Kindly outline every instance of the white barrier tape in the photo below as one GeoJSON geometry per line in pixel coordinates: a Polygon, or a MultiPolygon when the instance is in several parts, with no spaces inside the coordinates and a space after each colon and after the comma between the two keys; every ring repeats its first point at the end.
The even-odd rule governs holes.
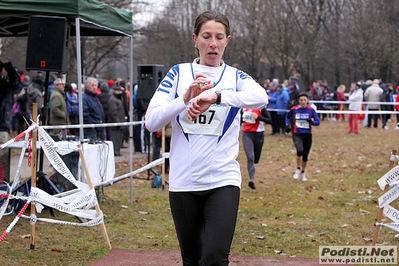
{"type": "Polygon", "coordinates": [[[384,215],[391,219],[393,222],[399,224],[399,211],[393,207],[389,205],[385,207],[384,207],[383,211],[384,215]]]}
{"type": "Polygon", "coordinates": [[[399,231],[399,224],[391,223],[385,224],[387,223],[380,223],[376,222],[375,225],[376,226],[384,226],[396,231],[399,231]]]}
{"type": "Polygon", "coordinates": [[[164,163],[165,159],[165,157],[162,157],[148,164],[143,167],[121,176],[115,178],[111,180],[102,182],[95,185],[95,187],[102,186],[115,183],[121,180],[135,175],[139,173],[150,169],[154,167],[163,163],[164,163]]]}
{"type": "Polygon", "coordinates": [[[24,158],[26,150],[27,145],[28,147],[29,134],[26,134],[25,137],[24,144],[21,150],[20,156],[18,162],[16,169],[16,170],[11,188],[11,192],[12,191],[20,184],[20,171],[24,158]]]}
{"type": "Polygon", "coordinates": [[[39,127],[39,143],[41,147],[43,142],[43,141],[40,141],[40,139],[44,140],[44,144],[45,143],[50,143],[53,148],[54,146],[58,154],[65,155],[66,155],[72,152],[78,151],[77,145],[79,144],[77,142],[75,145],[71,144],[69,148],[61,148],[53,138],[41,127],[39,127]]]}
{"type": "Polygon", "coordinates": [[[20,133],[20,134],[4,143],[1,145],[0,146],[0,150],[1,150],[17,140],[21,138],[26,134],[33,130],[37,127],[37,124],[32,123],[32,125],[25,130],[26,131],[20,133]]]}
{"type": "MultiPolygon", "coordinates": [[[[320,103],[328,105],[329,104],[335,104],[333,105],[342,104],[349,104],[352,102],[348,101],[341,101],[317,100],[309,100],[309,103],[320,103]]],[[[365,105],[371,104],[384,105],[399,105],[399,102],[369,102],[363,101],[362,104],[365,105]]]]}
{"type": "Polygon", "coordinates": [[[385,186],[392,184],[390,183],[399,179],[399,166],[395,166],[395,167],[391,169],[378,180],[377,182],[381,190],[384,190],[385,186]]]}
{"type": "Polygon", "coordinates": [[[26,218],[31,220],[33,222],[34,220],[35,224],[38,220],[39,221],[50,223],[64,225],[70,225],[74,226],[87,227],[96,226],[102,224],[104,220],[103,219],[103,213],[101,212],[102,213],[98,216],[88,221],[83,223],[79,223],[66,221],[57,220],[53,219],[32,217],[24,215],[22,215],[22,218],[26,218]]]}
{"type": "Polygon", "coordinates": [[[21,216],[22,216],[24,212],[27,208],[30,203],[30,201],[27,201],[24,205],[20,211],[8,227],[3,233],[0,237],[0,243],[6,237],[19,220],[21,216]]]}
{"type": "Polygon", "coordinates": [[[8,192],[4,194],[8,195],[5,201],[0,208],[0,220],[1,220],[4,214],[10,200],[11,190],[12,192],[10,185],[6,182],[4,181],[7,187],[7,191],[4,192],[8,192]]]}
{"type": "MultiPolygon", "coordinates": [[[[36,201],[43,204],[43,205],[48,206],[54,209],[56,209],[62,212],[71,214],[72,215],[80,217],[91,218],[96,217],[96,210],[84,210],[76,208],[70,204],[66,204],[60,199],[54,197],[40,189],[36,187],[31,187],[31,198],[36,201]]],[[[81,201],[87,205],[91,205],[93,201],[97,204],[97,198],[96,197],[92,198],[82,198],[81,201]]]]}
{"type": "Polygon", "coordinates": [[[60,156],[57,151],[58,147],[53,139],[41,128],[39,128],[39,140],[41,144],[41,147],[44,152],[50,163],[58,172],[79,189],[86,191],[89,189],[87,184],[78,181],[72,174],[60,156]]]}
{"type": "MultiPolygon", "coordinates": [[[[349,110],[321,110],[317,109],[316,111],[319,115],[319,113],[326,114],[395,114],[399,113],[399,111],[379,111],[359,110],[355,111],[349,110]]],[[[290,110],[286,109],[273,109],[267,108],[268,111],[272,111],[287,112],[290,110]]]]}
{"type": "Polygon", "coordinates": [[[50,126],[41,126],[41,128],[46,129],[62,129],[81,128],[87,128],[106,127],[124,126],[128,126],[132,125],[132,126],[136,125],[140,125],[146,123],[143,121],[136,121],[134,122],[130,122],[110,123],[103,123],[93,124],[73,125],[64,125],[54,126],[56,125],[50,126]]]}
{"type": "MultiPolygon", "coordinates": [[[[76,189],[74,190],[73,191],[73,193],[64,194],[64,196],[63,196],[60,194],[62,193],[53,195],[54,196],[58,198],[61,198],[64,203],[66,204],[70,204],[76,201],[81,198],[83,198],[86,194],[86,192],[76,189]]],[[[72,191],[68,191],[68,192],[72,192],[72,191]]],[[[89,191],[90,193],[90,190],[89,191]]]]}
{"type": "Polygon", "coordinates": [[[381,208],[385,207],[393,201],[399,197],[399,186],[395,186],[389,190],[381,196],[378,200],[379,204],[379,208],[381,208]]]}

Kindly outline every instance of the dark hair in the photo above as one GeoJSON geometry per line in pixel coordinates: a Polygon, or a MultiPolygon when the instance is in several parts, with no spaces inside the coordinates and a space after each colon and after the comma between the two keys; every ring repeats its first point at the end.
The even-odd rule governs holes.
{"type": "Polygon", "coordinates": [[[65,86],[65,90],[64,88],[65,92],[72,92],[72,87],[70,83],[66,83],[65,86]]]}
{"type": "MultiPolygon", "coordinates": [[[[209,21],[213,20],[220,23],[224,26],[225,30],[226,36],[230,36],[230,28],[229,21],[225,15],[223,13],[215,11],[205,11],[198,16],[195,21],[193,33],[197,36],[198,36],[203,24],[209,21]]],[[[199,55],[198,48],[196,48],[196,54],[199,55]]]]}
{"type": "Polygon", "coordinates": [[[304,96],[308,98],[309,100],[309,97],[307,93],[305,92],[300,92],[298,95],[297,99],[299,100],[300,97],[304,96]]]}

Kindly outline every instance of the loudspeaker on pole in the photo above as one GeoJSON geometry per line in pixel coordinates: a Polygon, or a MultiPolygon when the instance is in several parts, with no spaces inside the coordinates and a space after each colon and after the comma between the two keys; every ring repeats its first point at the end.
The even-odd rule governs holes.
{"type": "Polygon", "coordinates": [[[164,65],[150,64],[146,65],[142,64],[137,66],[138,70],[138,82],[137,99],[141,110],[147,110],[149,102],[156,90],[162,80],[164,76],[164,65]]]}
{"type": "Polygon", "coordinates": [[[62,72],[67,72],[68,52],[69,28],[67,19],[64,17],[36,16],[31,16],[29,20],[29,26],[25,69],[28,70],[62,72]]]}

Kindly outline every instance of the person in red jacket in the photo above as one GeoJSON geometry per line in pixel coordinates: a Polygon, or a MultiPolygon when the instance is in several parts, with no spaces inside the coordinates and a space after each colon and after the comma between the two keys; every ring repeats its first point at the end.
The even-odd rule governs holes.
{"type": "MultiPolygon", "coordinates": [[[[345,94],[346,86],[342,84],[337,88],[337,101],[342,102],[348,101],[347,100],[345,96],[345,94]]],[[[337,113],[336,117],[336,121],[339,121],[342,116],[342,121],[345,121],[345,114],[343,113],[337,113]]],[[[339,103],[338,106],[338,111],[341,111],[345,110],[345,104],[343,103],[339,103]]]]}
{"type": "Polygon", "coordinates": [[[266,109],[264,108],[260,110],[258,109],[244,108],[242,114],[243,128],[242,141],[244,149],[247,159],[247,168],[250,179],[248,185],[251,189],[256,189],[255,182],[255,166],[259,161],[264,141],[264,123],[271,124],[271,118],[266,109]]]}
{"type": "MultiPolygon", "coordinates": [[[[396,92],[395,101],[396,104],[394,106],[394,110],[398,112],[399,110],[399,84],[396,88],[396,92]]],[[[396,113],[397,125],[394,129],[397,130],[399,130],[399,113],[396,113]]]]}

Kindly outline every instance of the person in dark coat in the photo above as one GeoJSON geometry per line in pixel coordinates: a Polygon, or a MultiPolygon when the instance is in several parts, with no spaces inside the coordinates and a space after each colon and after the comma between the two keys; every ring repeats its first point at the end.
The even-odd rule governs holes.
{"type": "MultiPolygon", "coordinates": [[[[88,77],[85,83],[85,90],[82,96],[83,114],[83,120],[84,124],[100,124],[104,123],[105,118],[103,108],[96,94],[96,90],[98,86],[98,82],[96,78],[88,77]]],[[[90,139],[91,141],[100,140],[104,140],[104,127],[93,126],[92,128],[85,128],[84,133],[84,137],[90,139]]]]}
{"type": "MultiPolygon", "coordinates": [[[[107,82],[104,82],[100,84],[100,87],[101,93],[97,95],[98,98],[103,108],[104,113],[105,117],[105,123],[109,123],[108,116],[108,104],[107,104],[112,94],[110,91],[110,90],[109,86],[107,82]]],[[[110,141],[112,140],[111,133],[111,128],[109,127],[105,127],[105,134],[106,134],[105,138],[110,141]]]]}
{"type": "Polygon", "coordinates": [[[298,105],[298,97],[299,93],[297,89],[296,88],[296,83],[294,81],[290,81],[288,85],[289,93],[289,100],[287,105],[287,109],[289,110],[294,106],[298,105]]]}
{"type": "MultiPolygon", "coordinates": [[[[116,123],[125,122],[125,114],[123,106],[122,95],[122,89],[120,85],[115,85],[113,88],[113,93],[109,99],[107,104],[108,106],[107,114],[109,123],[116,123]]],[[[114,156],[123,156],[120,152],[121,147],[123,142],[123,126],[112,126],[111,131],[112,140],[114,147],[114,156]]]]}
{"type": "MultiPolygon", "coordinates": [[[[8,141],[8,135],[10,130],[11,120],[11,112],[13,100],[13,95],[19,93],[22,88],[22,84],[19,75],[17,71],[13,66],[11,62],[4,63],[0,61],[0,144],[3,144],[8,141]]],[[[9,170],[10,164],[8,154],[8,149],[2,149],[0,152],[0,184],[5,182],[3,180],[9,181],[9,170]]]]}

